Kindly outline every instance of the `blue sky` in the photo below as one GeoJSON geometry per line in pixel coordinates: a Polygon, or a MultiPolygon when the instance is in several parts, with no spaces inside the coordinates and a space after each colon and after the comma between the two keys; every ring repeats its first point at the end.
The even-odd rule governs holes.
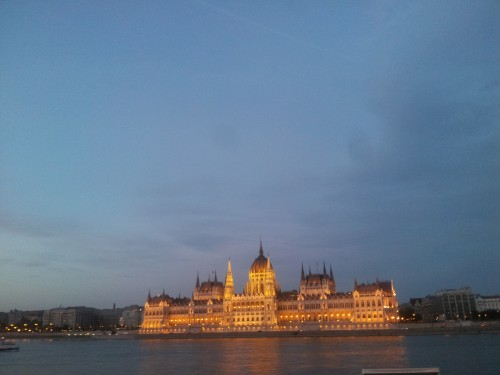
{"type": "Polygon", "coordinates": [[[79,305],[102,307],[143,303],[148,292],[191,295],[198,271],[202,280],[215,270],[222,280],[230,256],[237,290],[241,292],[262,237],[265,252],[270,256],[283,289],[298,288],[301,263],[315,271],[324,261],[332,266],[339,292],[352,290],[353,282],[393,278],[401,302],[445,288],[467,286],[484,295],[500,293],[500,133],[500,22],[500,3],[493,1],[345,2],[145,1],[2,1],[0,9],[0,311],[79,305]]]}

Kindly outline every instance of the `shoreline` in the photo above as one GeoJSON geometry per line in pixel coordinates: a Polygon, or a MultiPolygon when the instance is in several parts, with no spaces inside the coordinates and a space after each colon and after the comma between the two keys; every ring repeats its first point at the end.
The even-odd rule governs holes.
{"type": "Polygon", "coordinates": [[[161,334],[140,334],[135,331],[118,331],[118,333],[113,335],[103,333],[98,335],[87,332],[73,332],[69,333],[65,332],[49,333],[1,333],[0,337],[7,339],[80,339],[107,340],[120,340],[124,339],[149,340],[202,339],[263,338],[338,337],[392,337],[405,336],[438,335],[481,334],[500,334],[500,322],[490,325],[449,326],[408,326],[384,329],[362,330],[327,330],[305,331],[278,331],[246,332],[217,332],[161,334]]]}
{"type": "Polygon", "coordinates": [[[217,338],[269,338],[332,337],[387,337],[431,335],[446,335],[469,334],[500,334],[500,324],[495,326],[473,327],[475,326],[463,327],[431,327],[397,328],[366,330],[328,330],[306,331],[273,331],[251,332],[234,332],[212,333],[211,332],[201,333],[154,334],[137,334],[135,338],[143,340],[152,339],[199,339],[208,338],[212,339],[217,338]]]}

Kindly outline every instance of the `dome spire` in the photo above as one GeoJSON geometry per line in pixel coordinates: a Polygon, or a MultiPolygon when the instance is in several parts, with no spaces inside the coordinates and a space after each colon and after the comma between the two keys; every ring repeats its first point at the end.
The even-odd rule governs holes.
{"type": "Polygon", "coordinates": [[[262,239],[260,239],[260,243],[259,256],[263,256],[263,252],[262,239]]]}

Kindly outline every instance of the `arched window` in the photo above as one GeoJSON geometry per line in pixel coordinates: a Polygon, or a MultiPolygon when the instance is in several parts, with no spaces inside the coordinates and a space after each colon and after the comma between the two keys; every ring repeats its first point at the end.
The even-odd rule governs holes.
{"type": "Polygon", "coordinates": [[[361,301],[361,307],[364,307],[364,301],[361,301]]]}

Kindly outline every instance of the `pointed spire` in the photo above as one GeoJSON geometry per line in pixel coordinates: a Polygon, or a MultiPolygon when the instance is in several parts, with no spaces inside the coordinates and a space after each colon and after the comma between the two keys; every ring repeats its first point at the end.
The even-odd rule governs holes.
{"type": "Polygon", "coordinates": [[[260,243],[259,256],[263,256],[263,250],[262,239],[260,239],[260,243]]]}
{"type": "Polygon", "coordinates": [[[271,269],[271,265],[270,258],[269,254],[268,254],[266,266],[266,271],[272,270],[271,269]]]}
{"type": "Polygon", "coordinates": [[[326,276],[327,275],[325,261],[323,261],[323,276],[326,276]]]}
{"type": "Polygon", "coordinates": [[[310,264],[309,266],[309,276],[311,276],[312,275],[311,270],[310,264]]]}
{"type": "Polygon", "coordinates": [[[149,289],[147,300],[149,303],[151,300],[151,294],[149,289]]]}
{"type": "Polygon", "coordinates": [[[225,280],[225,284],[224,297],[225,299],[229,299],[232,298],[234,291],[234,283],[232,275],[232,272],[230,260],[229,258],[228,263],[227,272],[225,280]]]}
{"type": "Polygon", "coordinates": [[[215,269],[214,283],[215,283],[219,282],[217,280],[217,274],[215,269]]]}
{"type": "Polygon", "coordinates": [[[163,289],[162,293],[162,297],[165,297],[165,290],[163,289]]]}
{"type": "Polygon", "coordinates": [[[355,278],[354,287],[355,291],[358,287],[358,284],[357,277],[355,278]]]}
{"type": "Polygon", "coordinates": [[[200,286],[199,276],[199,272],[197,272],[196,287],[197,288],[201,287],[200,286]]]}
{"type": "Polygon", "coordinates": [[[208,280],[209,284],[211,281],[211,276],[209,271],[208,280]]]}
{"type": "Polygon", "coordinates": [[[301,274],[301,281],[304,281],[305,279],[305,275],[304,270],[303,263],[302,261],[301,274]]]}

